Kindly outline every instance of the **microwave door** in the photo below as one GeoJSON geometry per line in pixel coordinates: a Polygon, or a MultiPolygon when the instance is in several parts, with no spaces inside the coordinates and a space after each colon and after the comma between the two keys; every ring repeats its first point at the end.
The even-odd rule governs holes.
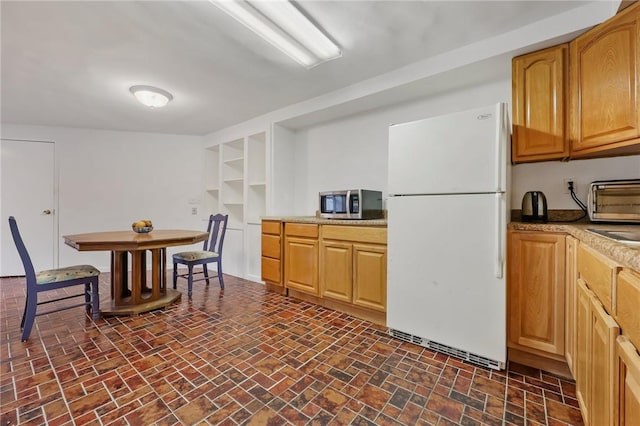
{"type": "Polygon", "coordinates": [[[323,195],[322,198],[321,209],[321,213],[330,214],[331,214],[335,212],[335,200],[333,195],[323,195]]]}

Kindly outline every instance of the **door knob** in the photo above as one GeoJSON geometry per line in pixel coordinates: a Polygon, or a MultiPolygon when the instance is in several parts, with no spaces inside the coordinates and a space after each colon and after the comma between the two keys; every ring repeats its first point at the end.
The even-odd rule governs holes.
{"type": "Polygon", "coordinates": [[[46,209],[48,210],[44,210],[42,213],[45,215],[50,215],[52,214],[52,210],[46,209]]]}

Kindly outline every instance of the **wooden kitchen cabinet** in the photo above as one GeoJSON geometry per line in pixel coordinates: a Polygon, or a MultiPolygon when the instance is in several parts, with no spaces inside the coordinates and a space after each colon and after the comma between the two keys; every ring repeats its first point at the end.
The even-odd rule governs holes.
{"type": "Polygon", "coordinates": [[[576,383],[576,398],[580,407],[582,415],[586,425],[589,426],[590,412],[590,404],[589,406],[591,388],[590,387],[592,376],[590,373],[591,363],[591,342],[592,334],[591,311],[591,299],[593,294],[587,287],[582,279],[578,279],[576,289],[576,352],[574,361],[575,365],[574,370],[574,376],[576,383]]]}
{"type": "Polygon", "coordinates": [[[616,315],[614,316],[624,333],[637,348],[640,348],[640,273],[628,269],[624,269],[617,275],[616,296],[616,315]]]}
{"type": "Polygon", "coordinates": [[[337,225],[322,225],[321,230],[320,257],[320,286],[325,305],[329,307],[336,307],[333,303],[339,303],[338,308],[379,323],[385,323],[386,301],[386,269],[387,249],[386,245],[387,233],[386,227],[347,226],[337,225]]]}
{"type": "Polygon", "coordinates": [[[566,126],[566,109],[568,94],[568,44],[563,44],[514,58],[512,62],[512,101],[513,115],[512,159],[513,163],[549,160],[559,160],[568,158],[569,154],[566,126]]]}
{"type": "Polygon", "coordinates": [[[640,92],[639,88],[640,50],[640,3],[636,3],[605,22],[595,27],[574,40],[570,44],[570,92],[571,106],[569,112],[569,125],[572,157],[596,156],[606,151],[624,154],[640,153],[640,92]]]}
{"type": "Polygon", "coordinates": [[[284,293],[285,289],[282,277],[282,259],[283,255],[282,232],[282,222],[278,221],[274,221],[262,220],[261,248],[261,278],[270,290],[284,293]]]}
{"type": "Polygon", "coordinates": [[[617,263],[585,244],[580,244],[578,250],[578,274],[585,282],[591,291],[593,291],[601,302],[608,313],[615,315],[616,311],[615,300],[613,296],[615,293],[615,284],[617,275],[621,268],[617,263]]]}
{"type": "Polygon", "coordinates": [[[640,356],[631,341],[625,336],[618,336],[616,342],[616,363],[614,375],[614,391],[615,411],[614,425],[619,426],[627,426],[640,425],[640,356]]]}
{"type": "Polygon", "coordinates": [[[354,290],[353,303],[358,306],[382,312],[386,312],[386,294],[387,272],[387,246],[367,244],[354,244],[354,279],[353,284],[354,290]]]}
{"type": "Polygon", "coordinates": [[[319,295],[318,276],[318,257],[319,253],[318,230],[318,224],[298,223],[285,223],[285,287],[316,296],[319,295]]]}
{"type": "Polygon", "coordinates": [[[353,244],[344,242],[323,240],[321,244],[320,265],[321,270],[320,275],[322,291],[322,296],[328,298],[333,298],[348,303],[352,303],[353,291],[353,244]]]}
{"type": "MultiPolygon", "coordinates": [[[[507,296],[508,326],[508,346],[510,350],[510,359],[531,364],[526,360],[513,359],[513,355],[523,352],[532,354],[542,358],[541,363],[545,358],[557,365],[531,365],[551,371],[561,367],[556,364],[562,364],[566,371],[565,356],[565,305],[565,234],[553,233],[510,231],[508,243],[509,253],[507,296]]],[[[569,375],[567,370],[563,375],[569,375]]]]}
{"type": "Polygon", "coordinates": [[[565,249],[566,262],[565,265],[565,358],[571,374],[575,376],[576,331],[576,304],[577,300],[576,291],[578,273],[577,268],[577,260],[578,240],[571,235],[566,236],[565,249]]]}
{"type": "Polygon", "coordinates": [[[613,425],[614,411],[614,360],[615,340],[619,334],[620,330],[618,325],[613,318],[604,309],[602,305],[594,294],[591,298],[591,324],[590,370],[591,377],[590,384],[590,399],[589,403],[590,425],[613,425]]]}
{"type": "Polygon", "coordinates": [[[582,413],[586,425],[613,425],[615,404],[614,387],[614,369],[615,341],[620,331],[618,324],[606,311],[595,294],[587,288],[585,281],[580,278],[578,282],[577,343],[578,351],[576,355],[576,394],[582,413]]]}
{"type": "Polygon", "coordinates": [[[616,313],[616,282],[619,266],[613,261],[585,244],[579,244],[577,255],[578,289],[576,330],[577,342],[576,365],[576,394],[586,425],[613,425],[617,400],[614,394],[615,340],[620,333],[620,327],[612,315],[616,313]]]}

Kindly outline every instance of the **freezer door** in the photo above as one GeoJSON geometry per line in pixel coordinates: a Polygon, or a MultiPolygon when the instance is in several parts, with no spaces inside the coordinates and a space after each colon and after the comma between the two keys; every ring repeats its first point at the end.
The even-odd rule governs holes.
{"type": "Polygon", "coordinates": [[[506,191],[507,144],[509,135],[507,113],[505,103],[403,124],[392,125],[389,129],[389,147],[388,188],[389,194],[433,194],[499,192],[506,191]]]}
{"type": "Polygon", "coordinates": [[[506,362],[506,294],[504,272],[506,206],[503,193],[493,194],[414,196],[388,198],[388,272],[387,295],[387,324],[390,328],[424,338],[494,360],[506,362]]]}

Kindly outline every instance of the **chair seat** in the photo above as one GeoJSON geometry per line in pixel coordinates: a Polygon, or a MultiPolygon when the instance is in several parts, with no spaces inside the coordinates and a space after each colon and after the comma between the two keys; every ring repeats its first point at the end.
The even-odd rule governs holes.
{"type": "Polygon", "coordinates": [[[192,262],[190,261],[195,261],[205,259],[216,258],[220,256],[217,252],[205,251],[189,251],[187,252],[182,252],[174,254],[173,257],[174,260],[192,262]]]}
{"type": "Polygon", "coordinates": [[[76,265],[78,266],[73,266],[56,269],[42,271],[36,274],[36,284],[46,284],[66,281],[74,279],[85,278],[99,275],[99,270],[90,265],[76,265]]]}

